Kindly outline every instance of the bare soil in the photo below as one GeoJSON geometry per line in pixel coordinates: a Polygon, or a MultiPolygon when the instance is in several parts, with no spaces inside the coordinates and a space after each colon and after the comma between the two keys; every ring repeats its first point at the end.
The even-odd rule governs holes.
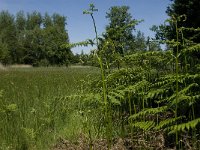
{"type": "MultiPolygon", "coordinates": [[[[156,137],[155,139],[147,142],[145,139],[139,137],[134,137],[133,139],[129,138],[123,138],[125,139],[120,138],[114,139],[112,142],[112,144],[110,150],[136,150],[141,149],[150,150],[148,149],[155,150],[161,150],[166,149],[164,150],[169,150],[169,149],[164,147],[164,143],[162,135],[155,135],[156,137]],[[135,139],[137,140],[134,140],[135,139]]],[[[51,150],[91,150],[89,149],[96,150],[108,150],[108,144],[106,139],[100,139],[94,140],[91,142],[85,137],[82,134],[79,139],[74,143],[62,138],[59,139],[56,145],[55,144],[51,150]]]]}

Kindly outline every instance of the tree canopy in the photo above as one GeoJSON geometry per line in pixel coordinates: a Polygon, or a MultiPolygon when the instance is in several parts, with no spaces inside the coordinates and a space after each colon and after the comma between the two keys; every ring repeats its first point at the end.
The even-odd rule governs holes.
{"type": "Polygon", "coordinates": [[[106,17],[109,21],[109,23],[106,27],[106,31],[104,35],[103,35],[105,40],[111,40],[113,43],[117,52],[122,55],[125,53],[126,53],[131,49],[134,38],[133,33],[132,33],[135,28],[135,26],[137,23],[137,21],[136,20],[132,18],[131,14],[129,12],[129,7],[127,6],[114,6],[109,9],[109,12],[107,12],[106,17]]]}
{"type": "MultiPolygon", "coordinates": [[[[198,0],[172,0],[172,4],[167,8],[166,12],[167,14],[170,18],[171,20],[174,16],[176,18],[180,16],[185,16],[178,22],[178,26],[180,27],[184,27],[185,28],[184,32],[184,36],[186,37],[190,37],[190,40],[194,42],[199,43],[200,41],[200,33],[194,30],[188,29],[189,28],[195,28],[193,29],[199,28],[200,24],[200,15],[199,17],[200,11],[200,1],[198,0]]],[[[176,33],[174,24],[172,23],[168,23],[170,24],[163,24],[159,26],[155,26],[151,29],[156,32],[156,38],[161,40],[166,39],[170,40],[175,38],[176,33]]]]}
{"type": "Polygon", "coordinates": [[[64,48],[60,45],[67,43],[69,43],[69,39],[67,30],[65,29],[66,25],[66,17],[55,13],[51,17],[47,12],[43,17],[40,12],[33,11],[35,12],[25,14],[23,11],[19,11],[15,16],[11,14],[7,11],[2,11],[0,14],[0,62],[7,64],[20,63],[29,64],[37,66],[42,65],[61,65],[68,64],[73,55],[70,48],[64,48]]]}

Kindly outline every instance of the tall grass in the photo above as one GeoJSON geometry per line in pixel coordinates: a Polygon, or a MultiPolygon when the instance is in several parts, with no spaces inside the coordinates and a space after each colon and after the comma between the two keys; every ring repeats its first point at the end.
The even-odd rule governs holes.
{"type": "Polygon", "coordinates": [[[10,69],[6,71],[1,71],[0,74],[0,114],[0,149],[4,150],[7,149],[47,149],[57,140],[59,136],[63,136],[67,135],[72,137],[76,135],[81,128],[81,115],[77,115],[78,99],[72,101],[64,97],[74,94],[81,94],[81,80],[86,80],[98,76],[98,69],[90,67],[90,68],[80,68],[26,68],[10,69]]]}

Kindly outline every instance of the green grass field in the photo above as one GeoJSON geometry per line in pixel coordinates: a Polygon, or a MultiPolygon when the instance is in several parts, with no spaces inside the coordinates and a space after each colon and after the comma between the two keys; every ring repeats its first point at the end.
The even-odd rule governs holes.
{"type": "Polygon", "coordinates": [[[56,140],[61,136],[72,138],[78,134],[81,129],[79,122],[81,119],[77,109],[81,99],[69,99],[64,97],[71,95],[82,93],[82,82],[89,82],[92,78],[97,77],[99,73],[97,68],[87,67],[71,67],[69,68],[16,68],[0,71],[0,142],[0,150],[13,149],[49,149],[56,140]]]}

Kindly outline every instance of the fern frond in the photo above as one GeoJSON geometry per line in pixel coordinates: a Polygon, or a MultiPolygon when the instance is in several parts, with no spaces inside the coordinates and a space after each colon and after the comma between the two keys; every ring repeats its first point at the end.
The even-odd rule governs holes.
{"type": "Polygon", "coordinates": [[[193,83],[189,85],[180,91],[179,91],[178,95],[178,99],[177,100],[175,99],[176,95],[175,92],[169,99],[170,102],[172,99],[171,105],[175,105],[177,102],[177,104],[183,101],[184,100],[188,100],[189,103],[192,99],[193,101],[193,96],[190,96],[186,95],[191,89],[191,88],[200,86],[196,83],[193,83]]]}
{"type": "Polygon", "coordinates": [[[197,100],[200,99],[200,95],[193,95],[195,96],[191,96],[191,97],[193,100],[197,100]]]}
{"type": "Polygon", "coordinates": [[[131,85],[126,88],[125,89],[126,92],[133,93],[137,92],[137,91],[142,89],[149,85],[151,83],[147,82],[149,81],[143,80],[138,82],[133,85],[131,85]]]}
{"type": "Polygon", "coordinates": [[[186,123],[184,123],[172,126],[166,129],[170,130],[171,131],[167,134],[171,134],[176,132],[177,130],[179,132],[192,129],[195,129],[196,127],[200,122],[200,118],[196,118],[198,119],[195,119],[186,123]]]}
{"type": "Polygon", "coordinates": [[[177,122],[179,120],[183,119],[184,117],[185,116],[180,116],[176,118],[169,118],[162,121],[154,128],[157,130],[162,129],[168,126],[170,126],[177,122]]]}
{"type": "Polygon", "coordinates": [[[113,91],[109,93],[109,97],[110,96],[118,98],[124,99],[125,93],[122,92],[122,90],[116,90],[118,91],[113,91]]]}
{"type": "Polygon", "coordinates": [[[186,52],[188,53],[189,51],[190,53],[193,52],[200,52],[200,44],[195,44],[197,45],[191,46],[189,47],[184,49],[183,52],[187,53],[186,52]]]}
{"type": "Polygon", "coordinates": [[[129,119],[136,119],[142,116],[149,115],[153,115],[166,111],[168,108],[168,106],[161,106],[163,107],[151,108],[147,108],[135,114],[130,116],[129,119]]]}
{"type": "Polygon", "coordinates": [[[147,131],[151,129],[155,126],[155,122],[153,121],[143,121],[141,122],[136,122],[130,125],[132,126],[132,127],[141,129],[147,131]]]}
{"type": "Polygon", "coordinates": [[[182,94],[178,96],[178,98],[173,100],[170,104],[171,106],[174,105],[178,104],[183,101],[185,102],[190,101],[191,101],[191,96],[187,96],[187,95],[182,94]]]}
{"type": "Polygon", "coordinates": [[[181,27],[182,30],[194,31],[199,32],[200,31],[200,27],[195,28],[191,27],[189,28],[185,27],[181,27]]]}
{"type": "Polygon", "coordinates": [[[111,104],[117,105],[121,105],[121,104],[120,100],[115,97],[116,96],[108,95],[108,99],[110,100],[111,104]]]}
{"type": "Polygon", "coordinates": [[[149,91],[147,95],[144,97],[147,99],[151,98],[149,99],[156,98],[160,95],[160,96],[165,95],[163,94],[169,91],[169,89],[168,88],[164,89],[166,88],[160,88],[156,89],[149,91]]]}

